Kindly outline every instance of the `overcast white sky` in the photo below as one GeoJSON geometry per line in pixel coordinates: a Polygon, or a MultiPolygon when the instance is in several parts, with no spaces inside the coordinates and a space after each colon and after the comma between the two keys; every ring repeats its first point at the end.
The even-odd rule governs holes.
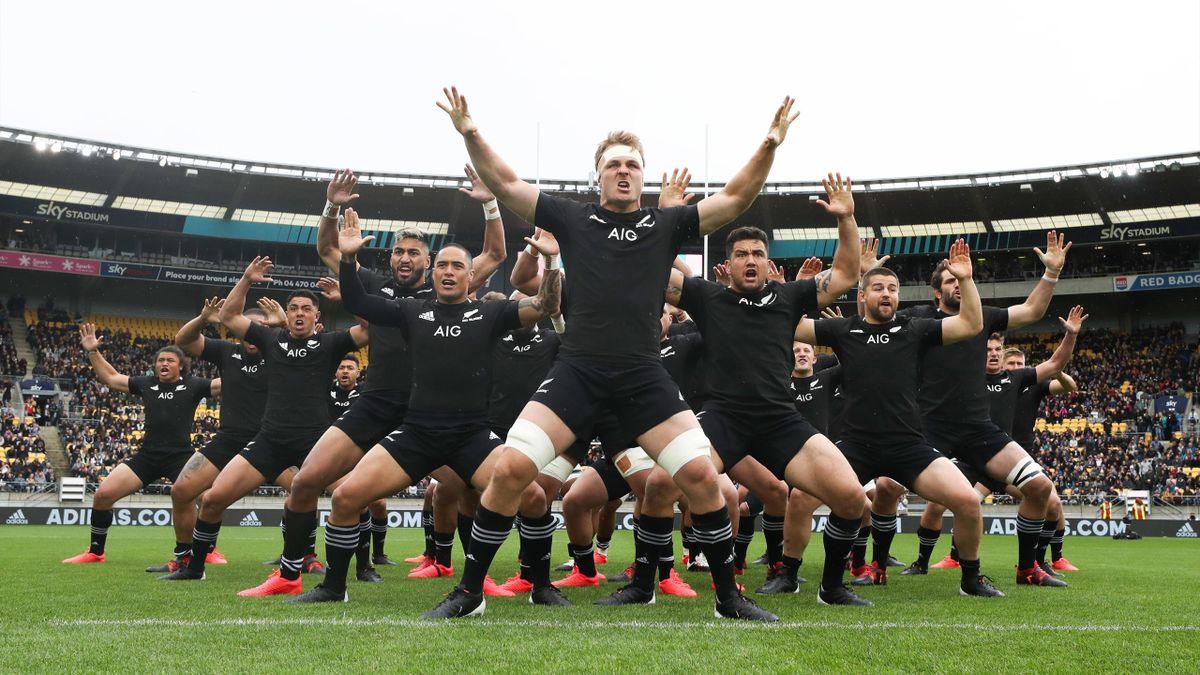
{"type": "Polygon", "coordinates": [[[1112,160],[1200,149],[1200,2],[1185,0],[1010,2],[640,2],[307,2],[0,2],[0,124],[170,150],[254,160],[418,173],[458,173],[466,152],[444,114],[434,106],[443,84],[455,83],[468,94],[480,130],[523,176],[533,177],[538,170],[537,131],[539,121],[541,177],[586,178],[596,142],[610,129],[627,128],[640,134],[647,148],[648,175],[681,163],[704,177],[706,124],[710,179],[725,180],[743,163],[761,137],[780,98],[791,93],[802,112],[775,164],[772,180],[809,180],[834,167],[862,178],[945,174],[1112,160]]]}

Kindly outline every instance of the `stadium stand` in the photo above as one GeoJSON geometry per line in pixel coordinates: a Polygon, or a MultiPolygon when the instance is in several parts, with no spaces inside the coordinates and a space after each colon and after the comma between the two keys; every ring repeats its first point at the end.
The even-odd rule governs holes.
{"type": "Polygon", "coordinates": [[[39,484],[51,483],[54,479],[53,471],[47,462],[44,443],[39,435],[39,425],[33,417],[24,415],[19,411],[7,406],[0,410],[0,426],[3,430],[0,436],[0,488],[14,492],[24,492],[39,484]]]}

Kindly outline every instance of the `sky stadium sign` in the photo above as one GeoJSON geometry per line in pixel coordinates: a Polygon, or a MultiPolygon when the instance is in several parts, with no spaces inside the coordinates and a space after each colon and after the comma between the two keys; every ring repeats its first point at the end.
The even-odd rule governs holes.
{"type": "Polygon", "coordinates": [[[1186,272],[1125,275],[1113,277],[1113,289],[1117,292],[1165,290],[1200,287],[1200,271],[1186,272]]]}
{"type": "Polygon", "coordinates": [[[37,204],[36,215],[51,218],[55,220],[105,224],[110,223],[110,214],[101,210],[82,209],[67,205],[57,204],[52,201],[37,204]]]}

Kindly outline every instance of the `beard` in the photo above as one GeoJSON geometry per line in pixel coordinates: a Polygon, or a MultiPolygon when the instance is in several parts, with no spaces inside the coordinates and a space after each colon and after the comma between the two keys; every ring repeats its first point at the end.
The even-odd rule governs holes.
{"type": "Polygon", "coordinates": [[[960,299],[951,294],[946,294],[942,296],[942,300],[945,305],[952,310],[959,311],[961,302],[960,299]]]}

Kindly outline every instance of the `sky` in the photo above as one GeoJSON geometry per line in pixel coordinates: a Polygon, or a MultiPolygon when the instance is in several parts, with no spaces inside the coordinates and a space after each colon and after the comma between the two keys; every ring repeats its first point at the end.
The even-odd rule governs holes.
{"type": "Polygon", "coordinates": [[[676,166],[689,166],[698,180],[726,181],[750,157],[784,95],[794,96],[800,113],[775,161],[771,181],[811,181],[833,169],[862,178],[896,178],[1032,168],[1200,151],[1200,2],[1189,0],[1010,2],[641,2],[308,2],[0,2],[0,125],[167,150],[238,159],[407,173],[458,174],[467,158],[461,139],[435,104],[446,84],[465,92],[482,135],[524,177],[587,179],[595,146],[612,129],[629,129],[645,143],[648,178],[676,166]]]}

